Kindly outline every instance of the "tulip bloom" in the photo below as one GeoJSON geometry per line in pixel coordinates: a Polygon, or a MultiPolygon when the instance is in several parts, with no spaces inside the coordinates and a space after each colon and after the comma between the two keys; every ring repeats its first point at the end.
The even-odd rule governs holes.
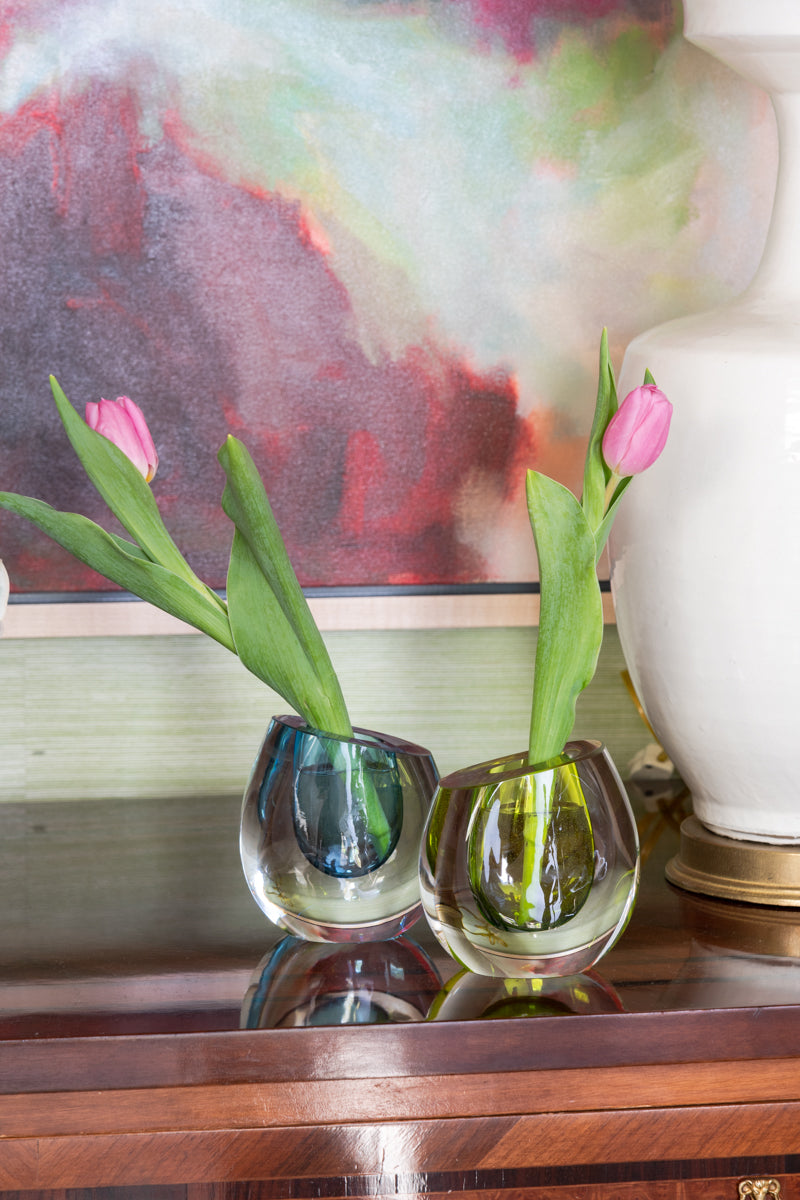
{"type": "Polygon", "coordinates": [[[98,402],[89,402],[86,406],[86,422],[94,430],[114,443],[131,461],[149,483],[154,477],[159,462],[155,446],[141,410],[132,400],[123,396],[114,401],[103,399],[98,402]]]}
{"type": "Polygon", "coordinates": [[[660,455],[666,443],[672,414],[672,405],[665,395],[654,385],[646,384],[636,388],[628,394],[608,424],[602,442],[603,457],[616,478],[625,478],[639,473],[650,467],[660,455]]]}

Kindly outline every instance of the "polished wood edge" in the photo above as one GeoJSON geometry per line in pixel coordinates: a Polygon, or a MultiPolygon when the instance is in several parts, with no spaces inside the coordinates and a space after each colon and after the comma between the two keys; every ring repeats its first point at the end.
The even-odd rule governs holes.
{"type": "Polygon", "coordinates": [[[685,1160],[765,1158],[795,1153],[800,1117],[799,1103],[726,1105],[722,1120],[719,1108],[696,1106],[682,1108],[569,1113],[364,1125],[356,1123],[325,1127],[174,1132],[88,1136],[10,1138],[0,1141],[0,1189],[101,1187],[237,1180],[308,1179],[421,1174],[458,1169],[479,1171],[516,1170],[624,1162],[650,1163],[675,1157],[676,1146],[685,1160]]]}
{"type": "MultiPolygon", "coordinates": [[[[539,620],[539,596],[533,593],[413,595],[310,597],[309,605],[322,632],[449,628],[482,628],[537,625],[539,620]]],[[[5,638],[81,637],[92,636],[154,636],[197,633],[192,627],[140,600],[82,602],[77,600],[70,603],[12,603],[6,611],[2,631],[5,638]]],[[[615,620],[613,602],[608,592],[602,594],[604,621],[611,624],[615,620]]]]}
{"type": "Polygon", "coordinates": [[[630,1104],[634,1071],[636,1108],[675,1108],[685,1105],[727,1105],[746,1102],[800,1101],[800,1057],[784,1060],[690,1063],[667,1066],[596,1068],[469,1074],[457,1079],[427,1075],[387,1082],[385,1078],[238,1084],[171,1088],[33,1093],[0,1096],[0,1130],[5,1137],[127,1133],[133,1127],[139,1132],[178,1131],[336,1125],[346,1110],[349,1121],[368,1125],[408,1119],[431,1120],[542,1113],[615,1111],[630,1104]]]}
{"type": "Polygon", "coordinates": [[[325,1027],[306,1029],[167,1034],[0,1041],[0,1094],[51,1091],[56,1078],[61,1089],[76,1090],[217,1083],[371,1078],[375,1062],[381,1062],[387,1080],[422,1075],[460,1076],[489,1069],[498,1072],[668,1063],[786,1058],[800,1042],[800,1005],[770,1007],[538,1018],[534,1021],[436,1022],[391,1026],[325,1027]]]}

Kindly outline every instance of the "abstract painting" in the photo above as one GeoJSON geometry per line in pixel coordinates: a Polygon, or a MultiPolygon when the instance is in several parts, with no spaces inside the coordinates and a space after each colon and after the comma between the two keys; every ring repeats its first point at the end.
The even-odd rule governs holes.
{"type": "MultiPolygon", "coordinates": [[[[145,412],[162,458],[153,493],[176,540],[206,582],[224,588],[231,527],[218,506],[224,479],[215,454],[229,431],[246,442],[259,468],[302,583],[308,587],[515,582],[535,579],[536,564],[524,500],[524,470],[532,465],[576,487],[593,403],[600,328],[608,326],[617,367],[630,337],[658,321],[719,302],[742,288],[755,267],[767,223],[775,170],[774,120],[767,99],[682,39],[680,8],[666,0],[18,0],[3,0],[0,33],[0,488],[30,494],[112,526],[65,439],[48,390],[52,372],[81,413],[86,401],[129,394],[145,412]]],[[[2,513],[0,551],[17,592],[97,591],[108,586],[24,523],[2,513]]]]}

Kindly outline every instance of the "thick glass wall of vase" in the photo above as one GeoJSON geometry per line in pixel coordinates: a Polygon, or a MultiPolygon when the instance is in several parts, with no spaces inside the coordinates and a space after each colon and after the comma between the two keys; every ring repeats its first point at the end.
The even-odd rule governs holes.
{"type": "Polygon", "coordinates": [[[272,719],[245,791],[240,830],[240,853],[247,884],[261,909],[276,925],[303,939],[330,942],[356,942],[392,938],[410,927],[420,914],[417,865],[419,840],[438,777],[432,755],[422,747],[373,731],[356,729],[352,738],[339,738],[310,728],[297,716],[281,716],[272,719]]]}
{"type": "Polygon", "coordinates": [[[779,140],[779,169],[772,218],[762,259],[752,282],[739,298],[710,312],[679,318],[640,335],[628,346],[620,377],[620,395],[638,383],[646,366],[674,405],[666,451],[624,499],[609,540],[612,591],[621,643],[634,684],[655,733],[691,791],[695,816],[710,830],[725,837],[777,843],[800,843],[800,798],[796,762],[800,668],[800,218],[800,5],[792,0],[685,0],[685,37],[771,93],[779,140]]]}
{"type": "Polygon", "coordinates": [[[623,784],[606,750],[598,741],[570,741],[560,757],[532,767],[522,752],[452,773],[440,781],[425,828],[420,858],[420,882],[423,908],[434,934],[456,961],[475,973],[510,978],[575,975],[587,970],[613,945],[625,926],[633,908],[639,877],[638,833],[623,784]]]}

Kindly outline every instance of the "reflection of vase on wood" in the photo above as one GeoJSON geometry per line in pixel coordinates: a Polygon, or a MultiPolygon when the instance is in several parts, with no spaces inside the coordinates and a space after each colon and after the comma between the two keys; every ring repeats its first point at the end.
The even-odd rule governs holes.
{"type": "Polygon", "coordinates": [[[257,966],[241,1007],[241,1028],[285,1028],[309,1026],[405,1023],[423,1020],[441,987],[440,975],[422,948],[404,935],[387,941],[339,945],[315,943],[288,936],[275,945],[257,966]]]}
{"type": "Polygon", "coordinates": [[[686,0],[686,37],[772,93],[782,148],[778,186],[766,249],[754,281],[739,299],[715,311],[667,323],[637,338],[627,350],[620,386],[650,368],[676,407],[669,444],[660,462],[640,481],[635,504],[623,505],[610,541],[614,600],[622,645],[638,693],[659,739],[691,789],[696,815],[710,829],[725,836],[767,841],[800,841],[800,795],[795,762],[800,714],[800,259],[800,4],[778,0],[686,0]]]}
{"type": "Polygon", "coordinates": [[[572,976],[516,979],[512,978],[490,979],[464,969],[446,982],[428,1011],[428,1020],[518,1019],[571,1015],[596,1015],[623,1012],[623,1005],[612,987],[592,971],[572,976]]]}

